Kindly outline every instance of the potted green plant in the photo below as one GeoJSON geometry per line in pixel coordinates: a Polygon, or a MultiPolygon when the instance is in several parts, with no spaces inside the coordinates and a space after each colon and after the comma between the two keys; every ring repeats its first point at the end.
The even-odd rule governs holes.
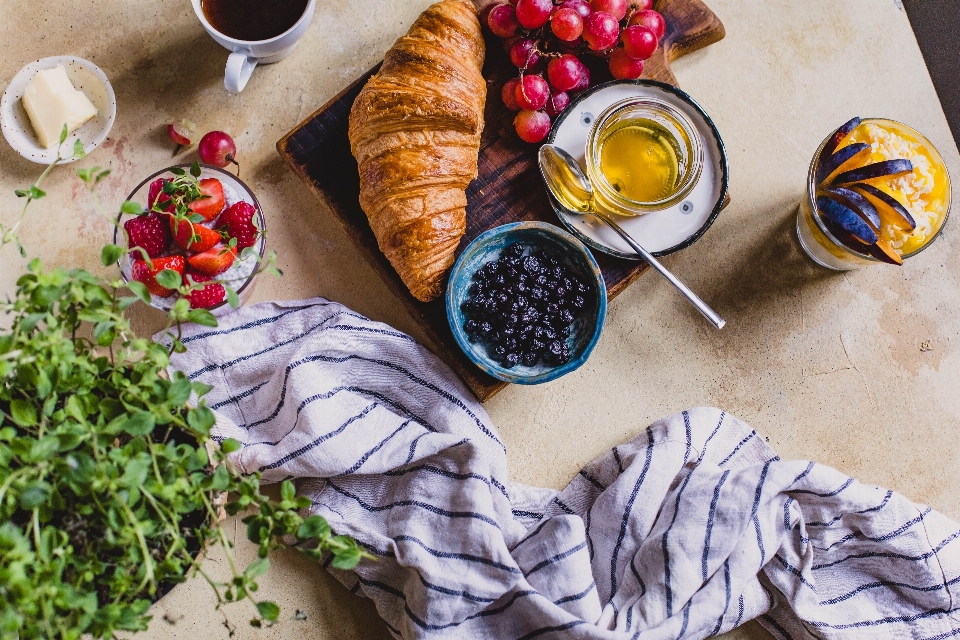
{"type": "MultiPolygon", "coordinates": [[[[333,553],[333,566],[351,570],[365,555],[351,538],[334,535],[323,517],[299,515],[309,501],[296,497],[293,483],[283,482],[280,501],[272,501],[261,492],[258,475],[242,476],[226,463],[226,455],[240,446],[230,439],[215,447],[208,438],[215,416],[202,400],[211,387],[165,371],[171,354],[163,345],[135,336],[124,313],[129,306],[150,297],[142,286],[126,289],[120,279],[106,280],[81,269],[46,269],[35,258],[18,281],[15,296],[0,304],[11,325],[0,333],[0,635],[4,638],[115,638],[118,631],[144,631],[149,621],[148,608],[166,586],[182,582],[195,573],[207,579],[219,604],[248,599],[256,606],[255,626],[276,620],[280,610],[274,602],[256,600],[257,578],[268,570],[270,552],[292,538],[310,558],[333,553]],[[248,538],[259,546],[259,558],[244,568],[236,562],[230,541],[221,528],[222,510],[231,515],[243,512],[248,538]],[[199,551],[212,544],[222,544],[232,575],[226,583],[206,575],[198,559],[199,551]]],[[[29,189],[17,192],[26,203],[12,226],[0,226],[0,251],[12,243],[25,253],[16,233],[30,203],[44,196],[39,184],[56,162],[29,189]]],[[[171,329],[189,321],[215,326],[217,320],[206,310],[192,309],[182,296],[168,314],[171,329]]],[[[94,167],[77,171],[91,190],[108,173],[94,167]]],[[[111,244],[103,248],[103,264],[112,265],[124,249],[111,244]]],[[[184,349],[176,339],[170,349],[184,349]]]]}

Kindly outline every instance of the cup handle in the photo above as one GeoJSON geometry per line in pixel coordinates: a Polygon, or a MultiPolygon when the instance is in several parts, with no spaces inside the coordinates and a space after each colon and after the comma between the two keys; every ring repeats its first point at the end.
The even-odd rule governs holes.
{"type": "Polygon", "coordinates": [[[235,52],[230,54],[226,63],[224,83],[225,88],[230,92],[237,93],[241,92],[246,85],[252,73],[258,62],[257,58],[251,56],[244,52],[235,52]]]}

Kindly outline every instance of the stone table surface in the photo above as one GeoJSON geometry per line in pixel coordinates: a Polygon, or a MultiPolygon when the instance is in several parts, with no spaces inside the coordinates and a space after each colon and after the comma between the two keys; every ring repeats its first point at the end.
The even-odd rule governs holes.
{"type": "MultiPolygon", "coordinates": [[[[718,405],[752,424],[782,457],[820,460],[868,483],[883,484],[960,520],[960,479],[957,440],[960,423],[960,236],[954,221],[935,244],[900,268],[881,266],[845,273],[822,270],[802,255],[795,236],[795,217],[810,157],[827,132],[854,115],[889,117],[916,127],[939,148],[953,176],[960,176],[960,159],[906,16],[895,0],[707,0],[727,28],[727,38],[674,64],[679,82],[713,117],[729,150],[732,202],[698,244],[664,262],[729,321],[724,331],[715,331],[663,279],[647,274],[611,304],[603,337],[587,365],[560,380],[534,387],[509,387],[486,406],[508,447],[512,480],[561,489],[582,465],[663,415],[699,405],[718,405]]],[[[72,170],[95,164],[113,169],[97,193],[107,209],[114,210],[140,178],[172,161],[164,126],[185,117],[204,130],[223,129],[236,138],[243,176],[258,195],[268,220],[269,246],[279,252],[284,278],[261,280],[252,300],[295,299],[323,295],[422,338],[410,318],[324,208],[278,158],[276,141],[379,59],[431,0],[318,0],[314,21],[291,58],[256,70],[245,92],[232,96],[223,89],[222,70],[228,53],[205,34],[187,1],[0,0],[0,86],[32,59],[69,53],[92,60],[106,72],[116,90],[119,114],[108,142],[75,166],[56,169],[43,188],[51,194],[30,211],[22,233],[28,251],[48,263],[99,269],[99,250],[112,234],[72,170]]],[[[252,612],[243,604],[228,610],[241,638],[377,639],[390,637],[370,603],[353,596],[319,568],[291,553],[280,554],[260,593],[282,604],[281,621],[269,629],[255,630],[245,625],[252,612]]],[[[158,602],[148,638],[227,638],[209,590],[197,579],[158,602]]],[[[13,189],[29,185],[41,170],[0,142],[0,215],[7,222],[20,210],[13,189]]],[[[0,257],[0,294],[9,293],[26,263],[9,250],[0,257]]],[[[161,315],[143,306],[134,312],[137,331],[145,335],[161,328],[161,315]]],[[[754,622],[730,637],[769,637],[754,622]]],[[[205,562],[216,573],[223,565],[216,553],[205,562]]]]}

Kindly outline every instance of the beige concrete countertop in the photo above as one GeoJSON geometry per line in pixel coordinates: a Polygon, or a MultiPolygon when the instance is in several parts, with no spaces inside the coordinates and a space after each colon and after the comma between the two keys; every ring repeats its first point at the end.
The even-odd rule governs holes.
{"type": "MultiPolygon", "coordinates": [[[[698,244],[664,262],[729,321],[724,331],[715,331],[662,278],[647,274],[610,305],[605,332],[590,361],[580,370],[544,386],[508,388],[486,405],[508,448],[512,480],[560,489],[588,461],[663,415],[696,405],[718,405],[753,425],[782,457],[820,460],[868,483],[883,484],[960,520],[960,479],[957,440],[960,423],[960,224],[952,220],[935,244],[900,268],[881,266],[841,274],[818,268],[802,254],[794,233],[795,216],[810,158],[826,133],[854,115],[887,117],[912,125],[938,146],[951,173],[960,180],[960,160],[907,19],[895,0],[707,0],[727,28],[727,38],[674,64],[681,85],[712,114],[729,151],[732,202],[698,244]]],[[[112,211],[142,177],[172,162],[164,125],[187,117],[203,130],[224,129],[236,138],[243,177],[257,194],[268,220],[269,246],[279,252],[283,279],[262,278],[252,300],[293,299],[323,295],[422,338],[410,319],[325,209],[284,165],[273,147],[279,138],[373,64],[432,0],[318,0],[315,20],[291,58],[256,70],[245,92],[234,96],[223,90],[222,71],[228,53],[205,34],[188,1],[0,0],[0,86],[29,61],[50,55],[73,54],[92,60],[107,73],[117,94],[118,114],[110,139],[88,158],[52,173],[22,229],[27,251],[48,263],[99,269],[99,247],[110,239],[110,225],[98,215],[73,169],[97,164],[114,171],[97,192],[102,203],[112,211]]],[[[390,637],[370,603],[352,596],[318,567],[287,551],[261,582],[261,594],[282,604],[281,621],[260,631],[245,625],[252,611],[241,604],[228,610],[239,638],[378,639],[390,637]]],[[[205,584],[193,580],[159,602],[148,638],[224,638],[228,635],[205,584]]],[[[8,222],[20,208],[12,190],[29,185],[41,170],[0,141],[0,217],[8,222]]],[[[9,293],[25,263],[10,250],[0,258],[0,294],[9,293]]],[[[146,336],[161,327],[161,315],[143,306],[135,311],[137,330],[146,336]]],[[[753,622],[730,637],[768,637],[753,622]]],[[[214,573],[220,564],[216,553],[205,562],[214,573]]]]}

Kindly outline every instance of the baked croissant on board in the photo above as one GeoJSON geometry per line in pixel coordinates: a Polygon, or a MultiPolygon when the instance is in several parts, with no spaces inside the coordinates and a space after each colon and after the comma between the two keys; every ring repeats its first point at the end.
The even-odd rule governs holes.
{"type": "Polygon", "coordinates": [[[349,119],[349,141],[359,166],[360,203],[382,250],[414,297],[424,302],[440,296],[446,275],[454,261],[454,253],[465,230],[466,187],[476,176],[486,90],[486,84],[481,72],[486,48],[472,0],[441,0],[422,13],[409,30],[386,54],[380,71],[368,81],[353,104],[349,119]]]}

